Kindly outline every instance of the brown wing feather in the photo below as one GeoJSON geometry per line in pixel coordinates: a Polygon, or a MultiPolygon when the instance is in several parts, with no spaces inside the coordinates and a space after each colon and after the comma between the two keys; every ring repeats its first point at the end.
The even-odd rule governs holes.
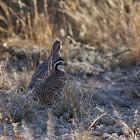
{"type": "Polygon", "coordinates": [[[49,103],[50,102],[54,92],[57,91],[59,91],[63,86],[64,82],[66,78],[65,74],[63,73],[58,74],[52,73],[51,75],[37,86],[33,92],[34,92],[36,98],[37,97],[38,97],[40,101],[47,103],[49,103]]]}

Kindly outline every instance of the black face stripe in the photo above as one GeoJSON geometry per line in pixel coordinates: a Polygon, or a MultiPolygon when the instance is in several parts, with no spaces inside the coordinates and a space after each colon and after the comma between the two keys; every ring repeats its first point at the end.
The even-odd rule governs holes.
{"type": "Polygon", "coordinates": [[[59,59],[56,61],[64,61],[64,58],[63,60],[60,56],[59,59]]]}
{"type": "Polygon", "coordinates": [[[60,65],[64,65],[65,61],[63,60],[59,60],[55,62],[54,67],[56,70],[57,68],[57,66],[60,65]]]}

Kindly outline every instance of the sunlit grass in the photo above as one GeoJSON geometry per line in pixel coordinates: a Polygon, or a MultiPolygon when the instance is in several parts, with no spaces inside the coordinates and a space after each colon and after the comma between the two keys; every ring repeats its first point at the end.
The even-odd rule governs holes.
{"type": "MultiPolygon", "coordinates": [[[[41,47],[46,46],[50,46],[54,40],[56,36],[63,36],[63,40],[67,39],[67,34],[73,38],[77,41],[94,46],[97,50],[101,50],[105,53],[112,53],[113,56],[120,58],[120,62],[124,65],[124,62],[130,63],[134,62],[139,59],[139,41],[140,36],[139,34],[140,26],[139,22],[140,16],[140,2],[131,0],[125,1],[126,0],[118,1],[119,0],[111,1],[113,0],[105,1],[82,1],[80,0],[76,1],[72,0],[71,2],[64,0],[60,2],[52,2],[44,0],[41,13],[37,12],[39,11],[36,0],[32,0],[32,12],[25,12],[25,8],[28,6],[22,2],[22,7],[20,4],[20,11],[18,15],[12,6],[11,8],[2,1],[0,1],[0,5],[4,13],[4,16],[1,14],[0,19],[5,26],[0,26],[0,29],[2,37],[1,39],[3,42],[7,42],[7,38],[11,37],[15,38],[15,36],[20,35],[20,40],[26,39],[26,40],[34,42],[37,46],[41,47]],[[16,20],[16,23],[12,20],[13,16],[16,20]],[[65,34],[64,36],[61,34],[65,34]]],[[[33,45],[29,45],[30,48],[33,45]]]]}
{"type": "MultiPolygon", "coordinates": [[[[0,45],[7,49],[11,47],[32,49],[36,46],[40,48],[40,62],[43,61],[43,47],[50,47],[55,39],[56,36],[60,36],[64,44],[69,34],[69,39],[75,46],[79,42],[91,45],[91,47],[103,53],[110,53],[114,56],[120,58],[120,62],[124,63],[139,60],[140,44],[140,26],[139,22],[140,18],[140,2],[134,2],[131,0],[126,1],[124,0],[120,1],[116,0],[100,1],[90,1],[74,0],[70,1],[62,0],[61,2],[57,1],[50,1],[44,0],[44,4],[42,5],[43,13],[39,13],[39,11],[36,0],[32,0],[32,12],[25,12],[24,9],[29,8],[26,4],[19,5],[20,9],[19,13],[12,7],[8,6],[4,1],[0,1],[0,6],[4,14],[0,16],[0,21],[4,22],[0,26],[1,41],[0,45]],[[17,22],[13,22],[13,16],[16,21],[17,22]]],[[[82,140],[91,139],[94,135],[97,122],[103,117],[107,115],[111,118],[112,116],[108,113],[103,111],[97,116],[93,118],[91,115],[91,110],[92,108],[90,100],[92,98],[92,94],[86,93],[86,89],[81,88],[76,85],[76,80],[75,78],[67,80],[64,87],[57,98],[52,100],[52,104],[47,106],[38,102],[34,102],[29,96],[27,88],[32,76],[34,66],[31,54],[26,56],[28,65],[33,68],[22,67],[22,72],[17,72],[15,68],[11,73],[7,72],[6,66],[10,64],[7,55],[5,61],[1,61],[0,68],[0,122],[3,127],[3,131],[1,131],[0,138],[7,139],[12,137],[14,139],[35,139],[34,129],[33,126],[41,127],[43,131],[42,134],[38,134],[40,137],[55,138],[55,122],[53,122],[53,118],[62,119],[67,123],[71,123],[72,127],[69,134],[76,140],[82,140]],[[7,125],[11,125],[13,134],[9,137],[9,131],[7,125]],[[22,127],[21,131],[18,127],[22,127]]],[[[117,117],[113,119],[125,130],[130,131],[130,137],[128,134],[127,138],[134,138],[134,131],[138,131],[139,129],[136,124],[134,129],[129,126],[121,119],[117,110],[113,108],[114,113],[117,117]]],[[[139,88],[134,90],[134,95],[138,98],[140,97],[139,88]]],[[[135,119],[138,118],[138,110],[135,110],[135,119]]],[[[140,68],[137,65],[136,69],[139,71],[136,74],[137,79],[140,68]]],[[[136,119],[135,124],[140,120],[136,119]]],[[[69,45],[65,47],[69,50],[69,45]]]]}

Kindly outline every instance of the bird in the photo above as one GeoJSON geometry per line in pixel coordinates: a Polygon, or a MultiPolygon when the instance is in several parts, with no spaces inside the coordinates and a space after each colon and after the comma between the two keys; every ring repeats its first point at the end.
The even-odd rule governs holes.
{"type": "Polygon", "coordinates": [[[41,64],[39,65],[38,66],[32,76],[31,81],[28,86],[28,89],[31,90],[38,84],[39,84],[42,79],[46,77],[48,77],[49,73],[50,71],[51,73],[51,66],[53,71],[54,66],[54,62],[59,58],[59,53],[62,47],[61,43],[59,42],[61,41],[56,40],[53,45],[51,51],[51,52],[47,60],[41,64]]]}
{"type": "Polygon", "coordinates": [[[50,104],[54,96],[54,93],[57,91],[58,92],[62,89],[65,84],[65,82],[67,78],[66,74],[63,68],[62,70],[62,68],[65,64],[66,66],[66,63],[60,56],[59,58],[54,64],[54,68],[52,72],[49,77],[46,78],[39,84],[37,86],[33,91],[33,100],[35,101],[39,100],[41,102],[48,104],[50,104]]]}

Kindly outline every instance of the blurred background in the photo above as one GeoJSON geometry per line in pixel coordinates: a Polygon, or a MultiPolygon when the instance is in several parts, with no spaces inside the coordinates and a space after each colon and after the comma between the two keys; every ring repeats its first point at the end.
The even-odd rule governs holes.
{"type": "Polygon", "coordinates": [[[69,68],[71,68],[71,71],[78,71],[78,73],[97,74],[106,70],[114,70],[134,65],[139,61],[140,49],[140,1],[138,0],[70,0],[72,1],[64,0],[0,0],[0,43],[1,41],[0,50],[0,59],[2,60],[8,58],[6,57],[12,58],[11,63],[14,65],[18,65],[17,69],[21,70],[24,66],[32,68],[40,63],[45,60],[48,52],[47,50],[52,46],[53,42],[57,39],[61,41],[64,47],[62,54],[69,63],[69,68]],[[16,60],[20,60],[20,63],[16,62],[16,60]]]}

